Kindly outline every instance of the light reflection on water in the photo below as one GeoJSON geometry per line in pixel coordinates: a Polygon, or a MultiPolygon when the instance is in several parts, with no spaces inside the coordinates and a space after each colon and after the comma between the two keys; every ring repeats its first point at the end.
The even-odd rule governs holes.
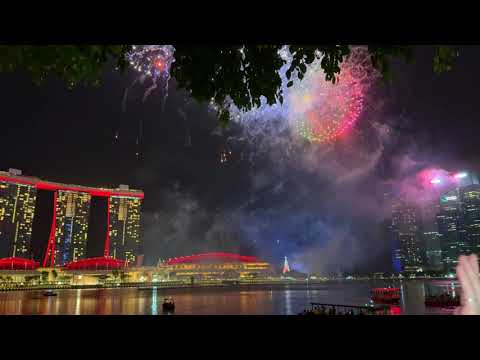
{"type": "Polygon", "coordinates": [[[77,292],[75,304],[75,315],[80,315],[80,306],[81,294],[81,290],[79,289],[78,288],[77,292]]]}
{"type": "Polygon", "coordinates": [[[157,315],[158,313],[157,296],[157,290],[155,286],[152,291],[152,302],[151,307],[152,315],[157,315]]]}
{"type": "MultiPolygon", "coordinates": [[[[284,290],[285,298],[286,309],[285,314],[288,315],[292,315],[291,297],[291,290],[287,288],[288,289],[284,290]]],[[[308,289],[307,291],[307,298],[308,296],[308,289]]]]}
{"type": "MultiPolygon", "coordinates": [[[[295,315],[309,307],[310,302],[328,303],[350,305],[362,305],[370,301],[370,290],[374,287],[389,285],[399,286],[400,284],[372,282],[352,282],[346,283],[291,285],[280,287],[220,288],[170,289],[139,290],[134,288],[65,290],[59,290],[57,297],[44,297],[41,291],[17,291],[0,293],[0,314],[45,314],[106,315],[110,314],[141,315],[155,315],[162,314],[161,307],[165,297],[172,297],[176,305],[175,314],[222,315],[295,315]]],[[[437,309],[426,309],[424,305],[425,291],[422,281],[412,281],[401,284],[401,308],[403,314],[450,313],[437,309]]]]}

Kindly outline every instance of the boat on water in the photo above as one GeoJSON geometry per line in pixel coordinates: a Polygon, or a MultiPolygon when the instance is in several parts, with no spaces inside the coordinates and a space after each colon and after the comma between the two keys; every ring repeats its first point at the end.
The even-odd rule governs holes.
{"type": "Polygon", "coordinates": [[[374,303],[379,304],[398,304],[400,301],[400,288],[388,287],[384,288],[375,288],[371,290],[372,295],[371,298],[374,303]]]}
{"type": "Polygon", "coordinates": [[[164,313],[169,314],[174,313],[175,309],[175,304],[172,298],[170,296],[169,298],[165,298],[163,303],[162,308],[164,313]]]}
{"type": "Polygon", "coordinates": [[[52,290],[47,290],[42,294],[45,296],[57,296],[57,293],[52,290]]]}

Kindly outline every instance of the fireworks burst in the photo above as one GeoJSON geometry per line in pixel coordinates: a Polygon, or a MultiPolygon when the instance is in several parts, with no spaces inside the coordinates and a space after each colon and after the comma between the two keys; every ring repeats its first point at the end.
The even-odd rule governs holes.
{"type": "Polygon", "coordinates": [[[289,118],[298,133],[311,142],[318,142],[323,143],[330,142],[338,138],[352,127],[363,110],[363,89],[361,84],[357,81],[348,67],[342,70],[335,84],[325,81],[323,73],[315,68],[290,94],[290,109],[289,118]]]}
{"type": "MultiPolygon", "coordinates": [[[[139,75],[128,88],[125,89],[122,105],[123,112],[126,112],[126,105],[129,91],[133,86],[139,82],[143,85],[147,80],[152,82],[144,93],[143,98],[144,102],[148,97],[159,85],[163,86],[163,99],[162,108],[164,108],[165,102],[168,95],[168,83],[170,79],[170,70],[171,66],[174,61],[174,48],[170,45],[133,45],[131,50],[126,56],[127,60],[131,66],[139,75]]],[[[136,157],[140,156],[140,149],[143,133],[143,125],[141,120],[139,120],[139,130],[136,142],[136,157]]],[[[115,138],[116,142],[119,137],[119,130],[116,131],[115,138]]]]}
{"type": "Polygon", "coordinates": [[[272,105],[266,104],[266,99],[262,99],[261,106],[246,112],[242,112],[233,104],[228,105],[232,116],[232,120],[241,124],[247,137],[253,144],[260,135],[262,145],[267,147],[269,142],[277,142],[280,134],[290,133],[313,143],[329,144],[348,132],[355,124],[365,107],[366,90],[380,74],[372,67],[366,47],[353,47],[349,56],[341,65],[341,71],[335,84],[325,79],[325,74],[321,66],[321,56],[317,53],[317,59],[307,67],[307,71],[302,81],[293,73],[293,86],[287,87],[288,80],[286,76],[286,72],[290,66],[293,57],[285,46],[278,54],[287,62],[280,70],[284,103],[278,102],[272,105]]]}
{"type": "Polygon", "coordinates": [[[168,96],[168,82],[170,78],[170,70],[171,66],[174,61],[174,48],[170,45],[134,45],[131,52],[127,54],[127,59],[134,70],[135,69],[140,75],[140,80],[142,83],[147,79],[151,79],[152,84],[146,91],[144,95],[143,100],[147,98],[152,91],[156,89],[159,82],[163,83],[164,87],[164,96],[168,96]]]}
{"type": "Polygon", "coordinates": [[[371,65],[366,49],[362,47],[353,47],[350,55],[341,66],[341,71],[335,84],[326,80],[319,61],[314,62],[307,73],[305,79],[292,89],[290,96],[291,103],[289,120],[293,122],[301,136],[312,142],[328,143],[340,137],[353,127],[364,109],[366,92],[372,81],[380,75],[371,65]]]}

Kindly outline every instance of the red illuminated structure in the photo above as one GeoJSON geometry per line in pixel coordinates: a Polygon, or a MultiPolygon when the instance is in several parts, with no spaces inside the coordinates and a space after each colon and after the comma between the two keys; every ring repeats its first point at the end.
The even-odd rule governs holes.
{"type": "Polygon", "coordinates": [[[214,261],[219,262],[234,262],[251,263],[255,263],[259,262],[259,259],[253,256],[244,256],[236,254],[230,253],[216,252],[211,253],[206,253],[170,259],[167,261],[167,265],[173,265],[185,263],[194,263],[214,261]]]}
{"type": "Polygon", "coordinates": [[[401,315],[401,308],[398,306],[391,306],[390,309],[390,315],[401,315]]]}
{"type": "Polygon", "coordinates": [[[125,189],[119,189],[97,188],[75,185],[71,185],[53,182],[45,181],[38,178],[19,175],[9,172],[0,172],[0,182],[8,182],[33,186],[39,190],[54,191],[53,208],[53,215],[50,233],[46,250],[43,261],[43,267],[50,266],[55,266],[55,250],[56,214],[58,191],[68,191],[82,193],[86,193],[92,196],[103,197],[107,197],[107,225],[104,250],[104,257],[108,259],[110,248],[110,199],[112,196],[117,197],[125,197],[143,199],[145,194],[142,191],[125,189]]]}
{"type": "Polygon", "coordinates": [[[39,267],[40,263],[29,259],[20,258],[16,257],[8,257],[10,258],[6,258],[0,259],[0,270],[33,270],[39,267]]]}
{"type": "Polygon", "coordinates": [[[401,296],[400,292],[400,288],[376,288],[372,290],[372,298],[373,302],[381,304],[397,304],[400,300],[400,296],[401,296]]]}
{"type": "Polygon", "coordinates": [[[67,264],[63,267],[66,270],[110,270],[121,269],[127,267],[127,262],[122,260],[116,259],[109,257],[97,257],[95,258],[91,258],[78,260],[67,264]]]}
{"type": "Polygon", "coordinates": [[[55,243],[56,219],[56,214],[57,196],[57,192],[54,192],[53,209],[53,214],[50,232],[47,248],[44,259],[43,263],[43,267],[47,267],[46,266],[48,260],[49,255],[50,257],[50,266],[54,267],[55,243]]]}
{"type": "Polygon", "coordinates": [[[106,197],[117,196],[134,197],[142,199],[144,198],[144,193],[140,191],[130,190],[124,191],[117,189],[96,188],[74,185],[70,185],[52,182],[45,181],[35,178],[29,178],[21,176],[18,177],[14,176],[10,176],[0,175],[0,181],[10,182],[35,186],[38,190],[59,191],[57,190],[80,192],[89,194],[92,196],[106,197]]]}
{"type": "Polygon", "coordinates": [[[109,256],[110,246],[110,197],[108,197],[107,200],[107,227],[104,252],[104,257],[108,257],[109,256]]]}

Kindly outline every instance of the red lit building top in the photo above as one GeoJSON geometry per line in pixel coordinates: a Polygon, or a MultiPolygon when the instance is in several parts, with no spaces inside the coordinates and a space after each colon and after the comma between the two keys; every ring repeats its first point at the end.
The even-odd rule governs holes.
{"type": "Polygon", "coordinates": [[[83,259],[68,263],[63,268],[67,270],[107,270],[120,269],[126,267],[127,265],[125,261],[108,257],[98,257],[92,258],[83,259]]]}
{"type": "Polygon", "coordinates": [[[90,194],[92,196],[99,196],[104,197],[117,196],[138,198],[143,199],[145,194],[140,190],[128,189],[123,189],[117,188],[115,189],[99,187],[101,188],[67,184],[47,181],[34,177],[30,177],[21,175],[16,175],[9,172],[0,171],[0,182],[7,182],[35,186],[37,189],[55,191],[59,190],[81,192],[90,194]]]}
{"type": "Polygon", "coordinates": [[[39,267],[39,263],[29,259],[20,258],[16,257],[11,257],[7,258],[4,258],[0,259],[0,270],[33,270],[39,267]]]}
{"type": "Polygon", "coordinates": [[[215,252],[213,253],[209,253],[199,254],[181,257],[170,259],[167,261],[167,265],[172,265],[184,263],[214,262],[232,262],[253,263],[260,262],[260,260],[253,256],[244,256],[236,254],[230,253],[215,252]]]}

